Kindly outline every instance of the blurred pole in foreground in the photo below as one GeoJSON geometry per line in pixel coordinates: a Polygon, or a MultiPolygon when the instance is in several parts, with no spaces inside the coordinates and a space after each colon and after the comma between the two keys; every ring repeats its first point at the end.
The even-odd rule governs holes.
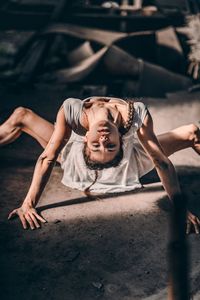
{"type": "Polygon", "coordinates": [[[169,273],[170,271],[168,300],[189,300],[189,289],[188,266],[188,252],[186,240],[186,197],[182,195],[176,195],[173,200],[173,209],[170,218],[170,230],[169,253],[169,273]]]}

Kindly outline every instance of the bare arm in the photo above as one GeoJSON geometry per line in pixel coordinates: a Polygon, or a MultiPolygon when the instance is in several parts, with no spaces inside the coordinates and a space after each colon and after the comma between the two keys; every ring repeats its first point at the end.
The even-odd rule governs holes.
{"type": "MultiPolygon", "coordinates": [[[[181,191],[179,183],[175,169],[171,162],[165,154],[158,141],[153,129],[153,122],[149,111],[141,128],[138,131],[138,137],[141,143],[153,162],[163,185],[169,197],[172,201],[178,197],[181,197],[181,191]]],[[[195,229],[195,233],[199,233],[199,223],[200,225],[199,219],[190,212],[188,212],[188,220],[190,225],[193,224],[195,229]]],[[[190,232],[190,227],[189,230],[190,232]]]]}
{"type": "Polygon", "coordinates": [[[141,128],[138,131],[138,137],[141,143],[153,162],[160,178],[163,185],[170,199],[172,200],[174,196],[181,193],[179,183],[177,177],[176,172],[173,165],[166,155],[164,153],[158,141],[153,129],[153,123],[152,118],[149,112],[148,113],[141,128]]]}
{"type": "Polygon", "coordinates": [[[47,183],[54,165],[61,150],[66,143],[70,136],[71,130],[67,124],[65,118],[63,108],[61,108],[57,115],[56,126],[51,138],[47,146],[43,152],[39,157],[36,164],[31,185],[21,207],[15,210],[10,213],[9,218],[17,214],[21,221],[25,230],[27,227],[27,221],[32,229],[39,226],[38,220],[42,222],[46,222],[43,218],[37,214],[35,208],[45,187],[47,183]]]}

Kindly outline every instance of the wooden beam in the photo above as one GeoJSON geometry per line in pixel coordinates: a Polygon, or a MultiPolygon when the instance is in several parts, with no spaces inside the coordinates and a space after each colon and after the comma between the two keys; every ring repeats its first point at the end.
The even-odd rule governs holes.
{"type": "Polygon", "coordinates": [[[116,13],[111,14],[107,9],[107,11],[95,8],[96,9],[79,9],[75,10],[67,9],[67,11],[70,11],[70,14],[66,13],[66,4],[61,3],[60,8],[56,8],[53,14],[49,11],[12,11],[0,10],[0,30],[8,30],[12,29],[21,30],[38,30],[44,27],[51,22],[58,21],[64,23],[69,23],[84,26],[105,29],[119,31],[121,22],[127,22],[127,32],[139,31],[148,30],[155,30],[166,27],[170,25],[177,27],[178,26],[182,26],[184,23],[184,15],[178,12],[174,12],[166,16],[158,12],[151,16],[144,16],[140,13],[131,13],[126,16],[122,16],[116,13]],[[57,18],[56,13],[57,15],[60,9],[60,14],[57,18]]]}

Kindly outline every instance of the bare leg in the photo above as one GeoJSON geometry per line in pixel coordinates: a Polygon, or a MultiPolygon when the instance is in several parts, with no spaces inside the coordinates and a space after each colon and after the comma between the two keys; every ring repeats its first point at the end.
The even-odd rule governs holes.
{"type": "Polygon", "coordinates": [[[20,136],[22,132],[24,132],[30,135],[38,141],[43,148],[45,148],[53,132],[54,128],[53,124],[52,124],[39,116],[29,109],[21,107],[18,107],[13,113],[6,122],[0,125],[0,146],[8,144],[16,140],[20,136]]]}
{"type": "Polygon", "coordinates": [[[199,128],[195,125],[194,124],[190,124],[188,125],[182,126],[175,129],[171,131],[157,136],[158,139],[166,155],[169,156],[174,153],[180,150],[185,149],[190,147],[193,148],[195,152],[199,155],[200,155],[200,132],[199,128]]]}

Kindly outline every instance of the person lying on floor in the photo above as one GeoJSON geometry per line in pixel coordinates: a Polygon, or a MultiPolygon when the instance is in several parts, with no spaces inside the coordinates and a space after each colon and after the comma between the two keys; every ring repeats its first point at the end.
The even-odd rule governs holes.
{"type": "MultiPolygon", "coordinates": [[[[22,205],[11,212],[8,218],[18,215],[24,229],[29,228],[34,229],[40,227],[40,223],[47,221],[37,213],[36,206],[45,187],[56,161],[60,162],[63,172],[62,183],[69,187],[78,189],[86,192],[107,193],[130,191],[141,187],[140,178],[155,167],[162,183],[171,201],[177,196],[181,196],[181,192],[175,169],[168,157],[177,151],[191,147],[200,155],[200,129],[194,124],[186,125],[157,136],[154,134],[152,118],[146,106],[141,102],[110,97],[95,96],[83,100],[72,98],[66,99],[58,112],[55,126],[27,108],[19,107],[13,113],[0,127],[0,146],[13,142],[24,132],[30,135],[40,143],[44,150],[37,160],[31,185],[22,205]]],[[[189,211],[187,217],[187,233],[194,227],[195,232],[199,233],[200,220],[189,211]]]]}

